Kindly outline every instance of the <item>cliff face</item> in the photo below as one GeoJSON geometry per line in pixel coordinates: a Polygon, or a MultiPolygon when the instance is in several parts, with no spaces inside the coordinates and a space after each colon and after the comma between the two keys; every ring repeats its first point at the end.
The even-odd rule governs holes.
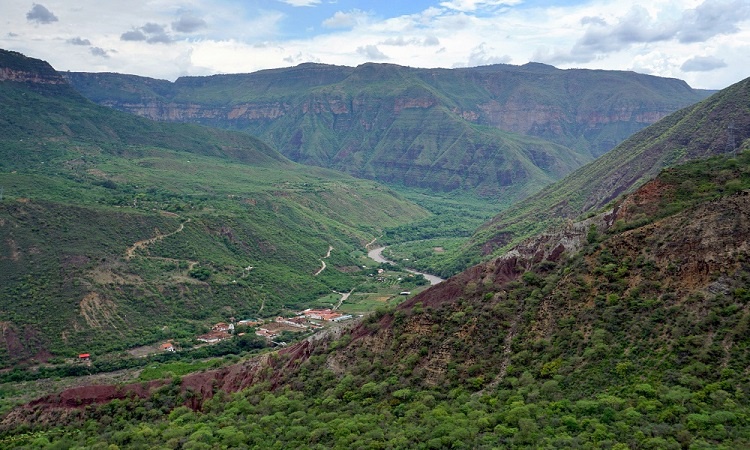
{"type": "Polygon", "coordinates": [[[0,67],[0,81],[6,81],[30,83],[43,84],[49,84],[58,85],[67,83],[64,79],[55,72],[49,73],[40,73],[37,71],[30,72],[21,70],[16,70],[6,67],[0,67]]]}
{"type": "Polygon", "coordinates": [[[367,64],[354,68],[311,64],[250,74],[181,78],[174,83],[116,74],[67,73],[66,78],[84,95],[101,104],[156,120],[188,122],[246,131],[268,141],[289,158],[302,163],[335,168],[354,175],[390,183],[448,191],[463,190],[510,201],[525,196],[615,146],[627,136],[671,112],[701,99],[705,95],[689,88],[684,82],[621,72],[559,70],[543,65],[512,66],[502,65],[471,69],[414,69],[390,65],[367,64]],[[481,167],[471,162],[492,155],[481,167]]]}

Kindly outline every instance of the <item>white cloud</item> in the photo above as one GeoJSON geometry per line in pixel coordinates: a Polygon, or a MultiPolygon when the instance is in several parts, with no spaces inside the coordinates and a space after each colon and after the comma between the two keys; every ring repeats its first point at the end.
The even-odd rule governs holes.
{"type": "Polygon", "coordinates": [[[390,59],[386,55],[379,50],[377,46],[373,45],[365,45],[367,46],[358,47],[356,51],[360,54],[364,56],[371,61],[378,61],[390,59]]]}
{"type": "Polygon", "coordinates": [[[207,24],[205,20],[199,17],[194,16],[189,14],[180,16],[178,20],[171,23],[171,28],[175,31],[183,33],[193,33],[202,29],[206,28],[207,24]]]}
{"type": "Polygon", "coordinates": [[[79,37],[74,37],[76,38],[71,38],[66,41],[68,43],[73,45],[90,46],[91,42],[87,39],[83,39],[79,37]]]}
{"type": "Polygon", "coordinates": [[[31,22],[35,22],[41,24],[47,24],[59,21],[58,17],[49,10],[44,6],[40,4],[33,4],[32,8],[26,15],[27,20],[31,22]]]}
{"type": "Polygon", "coordinates": [[[681,70],[685,72],[706,72],[715,70],[721,68],[727,67],[726,61],[712,56],[696,56],[682,63],[681,70]]]}
{"type": "Polygon", "coordinates": [[[322,25],[327,28],[335,29],[346,28],[351,28],[365,23],[369,20],[371,13],[356,9],[355,9],[348,12],[338,11],[331,17],[323,21],[322,25]]]}
{"type": "Polygon", "coordinates": [[[472,12],[484,8],[494,8],[502,6],[513,6],[522,3],[522,0],[452,0],[441,2],[440,5],[449,9],[465,12],[472,12]]]}
{"type": "Polygon", "coordinates": [[[288,4],[292,6],[299,7],[310,7],[319,5],[322,2],[319,0],[279,0],[283,3],[288,4]]]}

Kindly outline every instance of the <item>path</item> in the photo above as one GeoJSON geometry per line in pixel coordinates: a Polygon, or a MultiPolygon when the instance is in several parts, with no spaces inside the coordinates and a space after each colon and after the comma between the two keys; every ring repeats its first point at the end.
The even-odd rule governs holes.
{"type": "Polygon", "coordinates": [[[338,303],[331,309],[336,310],[341,306],[343,302],[347,300],[354,291],[354,287],[350,292],[346,293],[343,293],[335,291],[334,292],[340,295],[341,295],[341,297],[338,303]]]}
{"type": "Polygon", "coordinates": [[[326,255],[321,259],[320,260],[322,264],[322,266],[313,276],[317,276],[326,269],[327,266],[324,260],[325,258],[329,258],[332,250],[335,248],[329,245],[329,247],[326,255]]]}
{"type": "Polygon", "coordinates": [[[135,242],[133,245],[126,250],[126,259],[128,260],[132,259],[135,255],[135,251],[141,248],[143,248],[167,237],[171,236],[184,230],[185,223],[191,222],[191,219],[187,219],[186,221],[181,223],[177,230],[167,234],[162,235],[160,234],[148,239],[135,242]]]}

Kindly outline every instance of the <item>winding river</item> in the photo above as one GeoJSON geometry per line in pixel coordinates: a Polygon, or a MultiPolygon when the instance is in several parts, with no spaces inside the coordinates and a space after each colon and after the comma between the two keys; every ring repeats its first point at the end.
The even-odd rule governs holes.
{"type": "MultiPolygon", "coordinates": [[[[386,247],[378,247],[373,249],[368,252],[368,257],[374,260],[379,263],[396,264],[391,261],[386,259],[382,256],[382,252],[386,247]]],[[[435,285],[440,283],[445,280],[434,275],[433,275],[420,272],[409,269],[404,269],[407,271],[414,274],[418,274],[423,276],[429,281],[431,285],[435,285]]]]}

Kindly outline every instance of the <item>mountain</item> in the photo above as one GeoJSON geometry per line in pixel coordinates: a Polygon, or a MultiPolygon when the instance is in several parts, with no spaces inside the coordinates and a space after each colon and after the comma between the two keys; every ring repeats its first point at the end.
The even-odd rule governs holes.
{"type": "Polygon", "coordinates": [[[476,231],[468,243],[457,252],[422,261],[444,276],[456,273],[472,264],[508,249],[525,238],[542,231],[548,227],[600,209],[624,193],[631,192],[665,168],[694,159],[733,152],[728,146],[733,138],[736,148],[750,136],[750,79],[746,79],[715,94],[703,101],[674,113],[632,136],[611,151],[530,197],[503,211],[476,231]]]}
{"type": "Polygon", "coordinates": [[[158,123],[97,105],[82,97],[47,63],[14,52],[0,51],[0,331],[0,366],[37,364],[52,358],[66,358],[85,352],[102,355],[165,339],[195,336],[211,322],[300,307],[334,290],[349,290],[366,276],[355,255],[384,228],[423,218],[429,214],[383,186],[326,169],[305,167],[292,162],[261,141],[248,135],[194,125],[158,123]]]}
{"type": "Polygon", "coordinates": [[[529,239],[506,254],[464,272],[416,296],[391,311],[381,310],[350,330],[341,329],[309,339],[288,348],[219,369],[136,384],[79,387],[40,399],[10,412],[2,420],[4,447],[124,446],[149,448],[162,445],[191,447],[368,448],[746,448],[750,443],[750,333],[750,152],[745,144],[741,155],[706,158],[666,170],[604,212],[529,239]]]}
{"type": "Polygon", "coordinates": [[[524,197],[607,151],[634,132],[676,110],[705,98],[705,93],[691,89],[685,82],[626,72],[578,70],[560,70],[542,64],[502,65],[463,69],[418,69],[387,64],[366,64],[356,67],[309,64],[248,74],[183,77],[171,82],[119,74],[63,73],[75,88],[97,103],[161,121],[195,122],[220,128],[242,130],[265,139],[293,161],[337,169],[353,175],[392,184],[441,192],[467,192],[505,205],[524,197]]]}

